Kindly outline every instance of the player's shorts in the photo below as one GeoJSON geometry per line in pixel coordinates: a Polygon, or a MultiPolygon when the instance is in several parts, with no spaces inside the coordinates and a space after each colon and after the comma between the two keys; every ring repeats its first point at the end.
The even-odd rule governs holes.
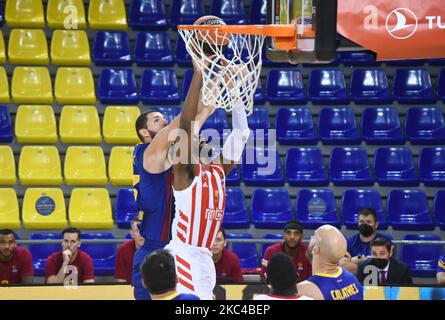
{"type": "Polygon", "coordinates": [[[134,296],[136,300],[151,300],[150,296],[148,293],[147,289],[143,287],[142,282],[142,275],[140,269],[142,263],[145,257],[153,252],[153,251],[164,248],[166,244],[165,242],[149,241],[146,240],[143,246],[137,250],[134,255],[133,261],[132,280],[132,284],[134,288],[134,296]]]}
{"type": "Polygon", "coordinates": [[[199,296],[201,300],[213,300],[213,292],[216,282],[216,273],[211,251],[209,249],[193,246],[177,241],[172,240],[165,248],[167,250],[175,257],[176,268],[178,280],[177,291],[181,293],[191,293],[199,296]]]}

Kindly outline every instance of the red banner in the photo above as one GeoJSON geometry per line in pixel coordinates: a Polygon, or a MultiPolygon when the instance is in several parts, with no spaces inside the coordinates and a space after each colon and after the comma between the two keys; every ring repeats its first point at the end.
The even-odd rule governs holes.
{"type": "Polygon", "coordinates": [[[377,60],[413,59],[418,58],[445,58],[445,0],[338,0],[337,32],[346,38],[364,47],[377,53],[377,60]]]}

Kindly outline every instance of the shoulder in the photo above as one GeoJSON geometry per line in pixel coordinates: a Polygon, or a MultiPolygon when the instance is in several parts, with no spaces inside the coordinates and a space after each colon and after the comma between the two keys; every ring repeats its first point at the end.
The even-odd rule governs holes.
{"type": "Polygon", "coordinates": [[[224,251],[223,255],[224,255],[231,260],[235,260],[239,261],[239,256],[238,258],[237,254],[232,251],[225,248],[224,251]]]}
{"type": "Polygon", "coordinates": [[[92,262],[92,259],[90,255],[84,251],[79,250],[79,258],[81,262],[92,262]]]}
{"type": "Polygon", "coordinates": [[[312,277],[307,280],[301,282],[297,284],[297,290],[299,295],[307,296],[316,299],[323,299],[323,296],[321,291],[317,285],[311,281],[314,278],[312,277]]]}
{"type": "Polygon", "coordinates": [[[408,270],[410,269],[409,265],[406,264],[396,259],[392,258],[390,260],[390,267],[396,268],[399,269],[408,270]]]}
{"type": "Polygon", "coordinates": [[[118,252],[125,252],[133,249],[134,244],[134,240],[129,240],[121,244],[118,248],[118,252]]]}
{"type": "Polygon", "coordinates": [[[16,249],[17,256],[21,258],[25,258],[32,257],[32,255],[31,253],[28,249],[23,247],[17,246],[16,249]]]}
{"type": "Polygon", "coordinates": [[[347,239],[347,243],[348,245],[353,244],[355,244],[359,238],[359,234],[356,234],[348,238],[347,239]]]}
{"type": "Polygon", "coordinates": [[[47,261],[53,261],[59,259],[63,258],[62,257],[62,252],[60,251],[58,251],[53,253],[48,257],[47,261]]]}

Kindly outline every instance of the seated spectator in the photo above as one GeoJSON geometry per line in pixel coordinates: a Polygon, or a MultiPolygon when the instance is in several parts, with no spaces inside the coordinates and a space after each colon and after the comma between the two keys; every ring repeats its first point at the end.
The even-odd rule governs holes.
{"type": "Polygon", "coordinates": [[[371,258],[368,259],[358,264],[357,278],[361,284],[370,285],[374,285],[371,278],[367,278],[367,276],[372,275],[372,271],[364,270],[368,266],[375,266],[378,270],[378,285],[393,285],[400,286],[412,284],[412,280],[409,266],[392,257],[393,249],[394,247],[388,239],[384,238],[377,238],[371,242],[371,258]]]}
{"type": "Polygon", "coordinates": [[[11,284],[33,283],[33,273],[32,256],[29,250],[25,248],[16,245],[16,235],[12,230],[4,229],[0,231],[0,284],[6,285],[11,284]]]}
{"type": "Polygon", "coordinates": [[[160,248],[144,258],[141,268],[143,286],[147,289],[152,300],[200,300],[198,296],[191,294],[184,294],[176,291],[176,285],[178,281],[176,273],[175,261],[173,256],[168,251],[160,248]]]}
{"type": "Polygon", "coordinates": [[[220,229],[214,242],[212,248],[212,258],[215,265],[217,280],[223,280],[234,281],[239,283],[243,281],[239,258],[235,253],[226,249],[227,243],[224,230],[220,229]]]}
{"type": "Polygon", "coordinates": [[[440,285],[445,285],[445,254],[441,256],[438,261],[437,273],[436,278],[437,276],[437,283],[440,285]]]}
{"type": "Polygon", "coordinates": [[[269,261],[273,255],[279,252],[282,252],[288,255],[293,261],[295,265],[298,276],[298,281],[303,281],[312,276],[312,268],[310,263],[306,256],[307,244],[302,243],[303,237],[303,225],[298,221],[288,221],[284,228],[284,241],[268,247],[265,252],[263,257],[261,275],[263,278],[269,261]]]}
{"type": "Polygon", "coordinates": [[[117,282],[126,282],[131,283],[132,279],[133,257],[136,250],[140,248],[144,243],[145,239],[141,236],[139,230],[138,225],[141,221],[136,217],[131,220],[131,232],[132,240],[127,241],[118,247],[116,258],[115,273],[115,278],[117,282]]]}
{"type": "Polygon", "coordinates": [[[313,300],[313,298],[297,294],[297,279],[298,281],[297,271],[295,265],[291,259],[287,254],[280,252],[274,254],[268,263],[265,275],[267,284],[271,286],[271,294],[265,294],[254,296],[254,300],[313,300]]]}
{"type": "Polygon", "coordinates": [[[391,236],[380,233],[377,232],[379,224],[377,212],[370,208],[366,208],[359,212],[358,221],[359,233],[351,237],[347,241],[347,252],[345,257],[339,263],[342,267],[355,274],[357,273],[358,263],[359,263],[367,259],[370,255],[370,243],[377,238],[385,238],[392,242],[391,236]]]}
{"type": "Polygon", "coordinates": [[[62,231],[63,240],[62,241],[62,250],[54,253],[49,256],[46,262],[45,269],[47,283],[64,283],[66,277],[71,274],[71,277],[75,276],[75,271],[77,271],[77,283],[94,283],[94,274],[92,258],[86,253],[80,250],[81,241],[80,240],[81,236],[80,231],[76,228],[67,228],[62,231]]]}

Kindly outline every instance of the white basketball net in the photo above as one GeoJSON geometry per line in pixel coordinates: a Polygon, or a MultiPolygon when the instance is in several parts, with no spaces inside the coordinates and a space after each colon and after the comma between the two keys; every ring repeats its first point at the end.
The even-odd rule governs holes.
{"type": "Polygon", "coordinates": [[[252,113],[254,103],[253,99],[259,80],[262,63],[262,59],[261,55],[265,37],[264,35],[233,34],[222,34],[216,33],[216,30],[203,30],[193,29],[189,30],[179,29],[178,30],[185,43],[188,52],[196,63],[197,67],[201,69],[203,74],[202,95],[202,100],[205,105],[212,105],[230,112],[233,107],[244,107],[248,114],[252,113]],[[233,52],[233,56],[228,59],[224,54],[224,47],[215,43],[228,43],[233,52]],[[212,51],[211,55],[204,53],[205,48],[212,51]]]}

